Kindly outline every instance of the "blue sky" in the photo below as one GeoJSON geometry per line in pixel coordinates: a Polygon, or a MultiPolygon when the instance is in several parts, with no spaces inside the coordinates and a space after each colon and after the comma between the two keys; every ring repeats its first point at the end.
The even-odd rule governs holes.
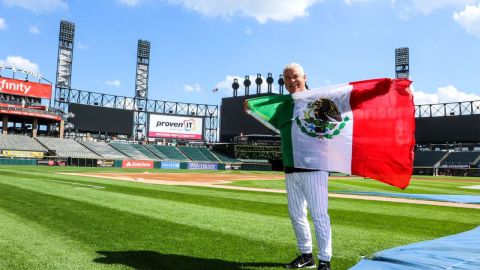
{"type": "MultiPolygon", "coordinates": [[[[231,96],[231,85],[235,77],[242,79],[246,74],[255,77],[258,72],[265,76],[270,72],[277,78],[286,63],[297,62],[304,66],[310,88],[352,81],[382,77],[394,77],[394,48],[406,46],[410,48],[410,75],[414,83],[415,104],[473,100],[480,100],[480,0],[242,0],[103,0],[93,1],[71,0],[0,0],[0,65],[15,66],[41,73],[47,79],[55,82],[59,25],[61,18],[76,23],[72,81],[73,88],[127,96],[134,96],[137,40],[144,39],[151,41],[149,98],[162,100],[208,104],[220,104],[222,97],[231,96]]],[[[255,91],[255,85],[249,91],[255,91]]]]}

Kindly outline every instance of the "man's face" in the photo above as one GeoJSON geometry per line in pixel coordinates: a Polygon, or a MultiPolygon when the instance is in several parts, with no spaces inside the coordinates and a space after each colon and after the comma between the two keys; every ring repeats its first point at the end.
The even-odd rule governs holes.
{"type": "Polygon", "coordinates": [[[288,90],[290,94],[303,91],[305,90],[306,76],[305,74],[301,74],[301,73],[298,68],[294,67],[294,68],[287,69],[285,70],[283,75],[286,89],[288,90]]]}

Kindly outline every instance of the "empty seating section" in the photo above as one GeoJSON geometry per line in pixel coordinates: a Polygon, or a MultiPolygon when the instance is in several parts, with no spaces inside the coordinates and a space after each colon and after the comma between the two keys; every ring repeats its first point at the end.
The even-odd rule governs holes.
{"type": "Polygon", "coordinates": [[[474,164],[475,160],[476,162],[479,156],[480,156],[480,152],[451,152],[448,157],[445,158],[442,162],[442,164],[460,164],[467,165],[474,164]]]}
{"type": "Polygon", "coordinates": [[[206,151],[210,151],[209,150],[203,147],[194,147],[182,146],[177,147],[191,159],[195,161],[205,161],[210,162],[210,161],[214,162],[218,162],[218,161],[212,154],[213,158],[213,160],[211,156],[207,156],[203,153],[205,152],[200,150],[201,149],[205,149],[206,151]]]}
{"type": "Polygon", "coordinates": [[[91,151],[87,148],[79,143],[71,139],[67,139],[46,137],[38,137],[37,140],[46,147],[50,150],[55,151],[56,155],[60,157],[83,158],[96,159],[101,158],[100,156],[91,151]]]}
{"type": "Polygon", "coordinates": [[[203,147],[198,147],[200,148],[196,148],[210,161],[217,162],[221,161],[207,148],[203,147]]]}
{"type": "Polygon", "coordinates": [[[117,143],[111,143],[110,145],[125,155],[133,159],[138,160],[159,160],[159,158],[151,158],[140,151],[135,147],[131,144],[117,143]]]}
{"type": "Polygon", "coordinates": [[[142,145],[136,144],[132,144],[133,147],[137,149],[137,150],[143,154],[149,158],[147,159],[156,160],[161,160],[161,158],[157,156],[148,150],[142,145]]]}
{"type": "Polygon", "coordinates": [[[82,144],[89,149],[104,158],[109,159],[115,159],[119,160],[128,159],[130,158],[126,156],[108,144],[104,142],[98,142],[84,141],[80,143],[82,144]]]}
{"type": "Polygon", "coordinates": [[[414,167],[432,167],[441,160],[444,156],[448,154],[447,152],[437,151],[415,151],[414,162],[414,167]]]}
{"type": "Polygon", "coordinates": [[[241,161],[227,155],[214,151],[211,152],[216,156],[216,157],[220,159],[220,161],[230,163],[241,163],[241,161]]]}
{"type": "Polygon", "coordinates": [[[190,159],[182,153],[179,149],[174,146],[156,145],[147,145],[147,147],[150,147],[155,149],[159,151],[163,156],[158,155],[160,154],[156,154],[163,158],[162,159],[166,160],[183,161],[190,161],[190,159]]]}
{"type": "Polygon", "coordinates": [[[27,136],[19,135],[12,135],[0,134],[0,150],[7,150],[26,151],[43,152],[47,152],[48,149],[41,145],[38,141],[33,138],[27,136]]]}

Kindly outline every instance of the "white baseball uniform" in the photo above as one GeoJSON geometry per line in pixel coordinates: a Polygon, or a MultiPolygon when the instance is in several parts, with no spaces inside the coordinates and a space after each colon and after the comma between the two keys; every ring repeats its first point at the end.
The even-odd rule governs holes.
{"type": "Polygon", "coordinates": [[[330,261],[332,254],[332,244],[330,220],[328,213],[328,177],[329,173],[326,171],[312,171],[308,172],[300,172],[286,173],[286,186],[288,202],[288,210],[295,233],[298,247],[301,253],[312,253],[312,240],[310,228],[307,217],[307,206],[313,221],[318,247],[318,259],[324,261],[330,261]]]}

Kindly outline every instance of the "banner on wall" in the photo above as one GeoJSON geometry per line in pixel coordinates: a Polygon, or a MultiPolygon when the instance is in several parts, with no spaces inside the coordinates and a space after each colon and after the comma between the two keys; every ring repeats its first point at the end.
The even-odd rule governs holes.
{"type": "Polygon", "coordinates": [[[203,163],[195,162],[192,162],[188,163],[188,169],[201,170],[217,170],[218,168],[218,164],[216,163],[203,163]]]}
{"type": "Polygon", "coordinates": [[[150,160],[123,160],[122,163],[122,168],[154,168],[154,161],[150,160]]]}
{"type": "Polygon", "coordinates": [[[161,164],[161,169],[180,169],[180,162],[174,162],[162,161],[161,164]]]}
{"type": "Polygon", "coordinates": [[[4,150],[3,149],[2,154],[4,157],[21,157],[38,158],[43,158],[44,153],[42,152],[21,151],[8,150],[4,150]]]}

